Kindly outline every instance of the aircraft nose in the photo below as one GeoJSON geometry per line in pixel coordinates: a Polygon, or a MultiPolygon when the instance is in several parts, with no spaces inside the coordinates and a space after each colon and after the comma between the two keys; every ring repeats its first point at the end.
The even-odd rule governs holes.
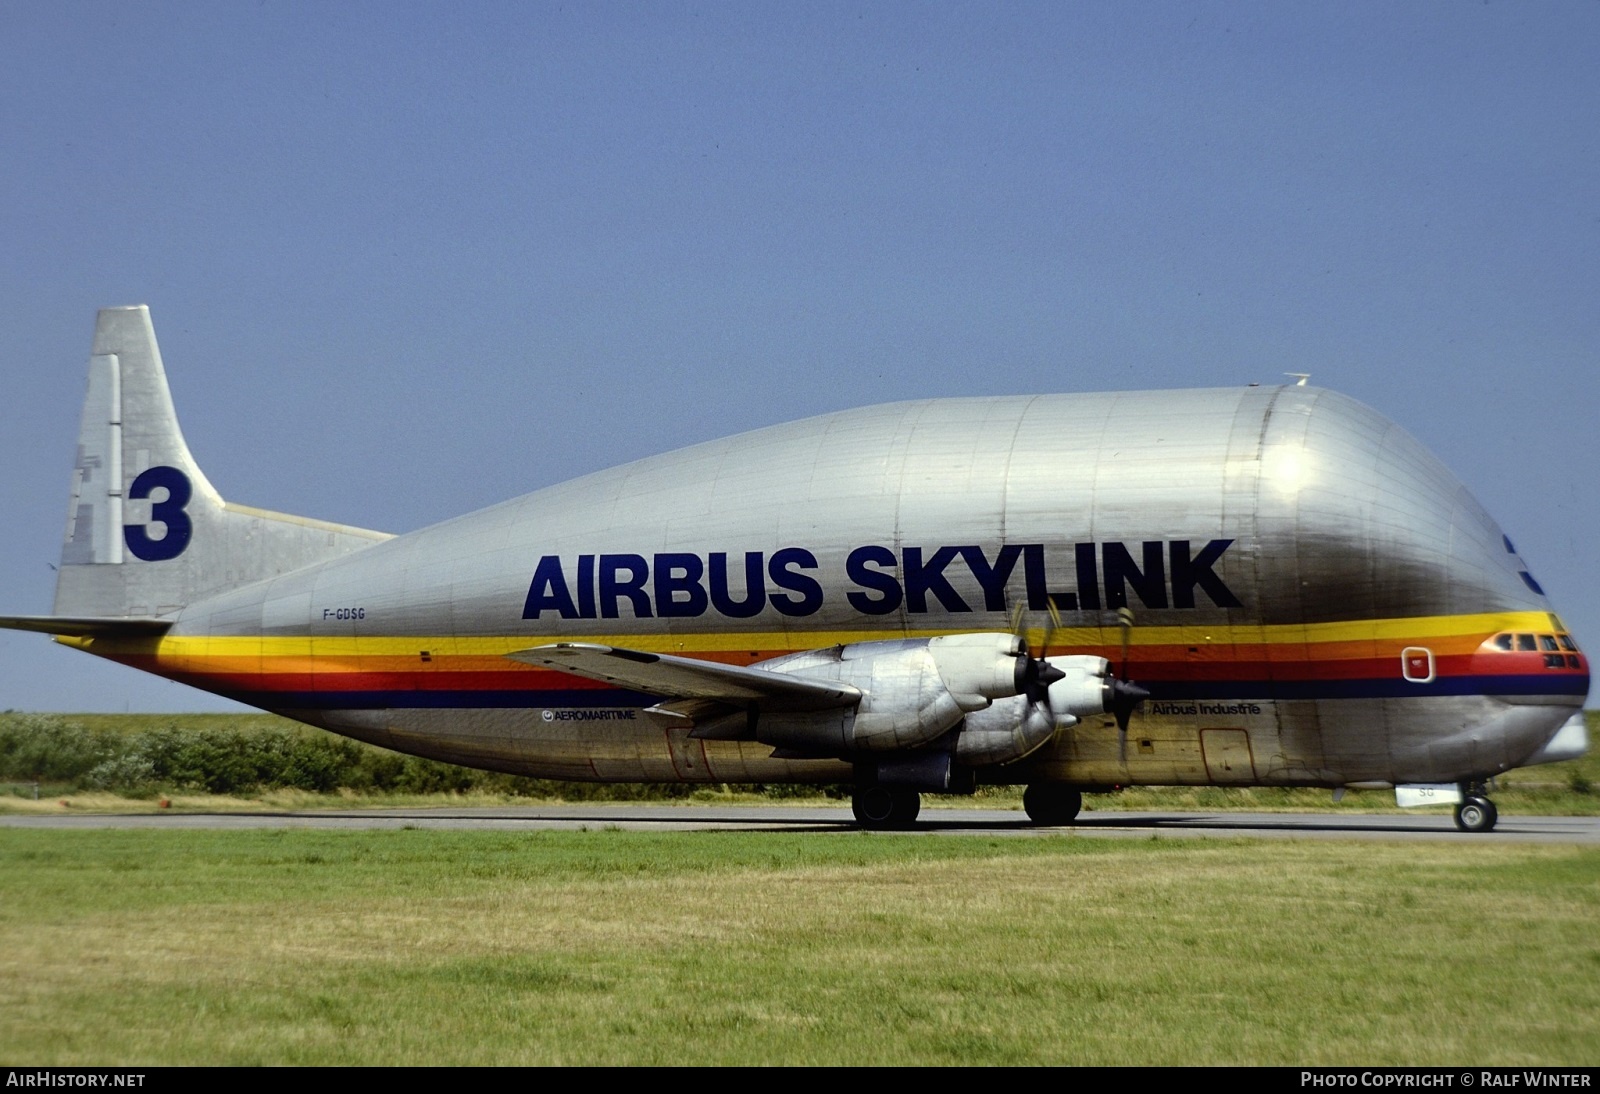
{"type": "Polygon", "coordinates": [[[1591,664],[1557,616],[1519,618],[1505,630],[1485,638],[1473,659],[1473,671],[1482,676],[1486,691],[1518,706],[1562,706],[1581,710],[1591,687],[1591,664]]]}
{"type": "Polygon", "coordinates": [[[1586,755],[1590,747],[1585,714],[1580,710],[1571,715],[1546,744],[1525,761],[1525,766],[1576,759],[1586,755]]]}

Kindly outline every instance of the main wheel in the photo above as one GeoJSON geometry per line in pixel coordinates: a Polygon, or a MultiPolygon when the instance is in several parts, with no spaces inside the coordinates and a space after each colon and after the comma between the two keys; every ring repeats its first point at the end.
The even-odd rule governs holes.
{"type": "Polygon", "coordinates": [[[1478,833],[1492,831],[1497,821],[1497,808],[1486,798],[1471,795],[1455,807],[1455,822],[1457,827],[1464,832],[1478,833]]]}
{"type": "Polygon", "coordinates": [[[852,809],[858,823],[868,829],[891,829],[908,827],[915,822],[920,812],[920,794],[915,791],[885,786],[857,787],[852,796],[852,809]]]}
{"type": "Polygon", "coordinates": [[[1074,788],[1051,783],[1029,784],[1024,793],[1023,802],[1025,812],[1034,823],[1043,826],[1062,826],[1072,824],[1082,807],[1082,794],[1074,788]]]}
{"type": "Polygon", "coordinates": [[[892,827],[909,828],[915,823],[920,813],[921,800],[918,792],[910,790],[896,789],[893,793],[895,805],[893,810],[892,827]]]}
{"type": "Polygon", "coordinates": [[[852,809],[857,822],[866,828],[878,828],[887,827],[893,814],[893,796],[889,788],[878,786],[856,788],[852,795],[852,809]]]}

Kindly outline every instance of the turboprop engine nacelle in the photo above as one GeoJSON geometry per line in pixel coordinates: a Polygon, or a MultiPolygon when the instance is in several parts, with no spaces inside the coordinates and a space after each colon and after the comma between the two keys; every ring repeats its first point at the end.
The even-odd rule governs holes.
{"type": "Polygon", "coordinates": [[[994,700],[1020,695],[1025,687],[1031,661],[1021,637],[1000,633],[975,633],[922,639],[858,643],[794,655],[763,664],[766,670],[851,685],[863,694],[855,708],[819,713],[763,713],[757,723],[755,738],[776,748],[821,755],[894,752],[921,748],[957,726],[968,714],[988,708],[994,700]]]}
{"type": "Polygon", "coordinates": [[[1083,718],[1112,711],[1114,692],[1109,661],[1102,657],[1082,655],[1046,658],[1047,663],[1062,672],[1063,676],[1048,686],[1048,706],[1057,719],[1071,718],[1064,728],[1083,718]]]}
{"type": "Polygon", "coordinates": [[[810,755],[882,754],[922,749],[957,727],[956,760],[974,766],[1012,762],[1034,751],[1059,729],[1071,727],[1081,718],[1110,709],[1109,662],[1091,655],[1049,658],[1043,675],[1020,636],[1000,633],[976,633],[911,640],[860,643],[794,655],[762,665],[766,670],[850,685],[863,694],[854,709],[804,713],[763,713],[757,721],[756,738],[779,749],[810,755]]]}
{"type": "Polygon", "coordinates": [[[969,714],[956,742],[956,760],[970,766],[984,766],[1019,761],[1047,742],[1056,731],[1076,725],[1082,718],[1109,711],[1113,694],[1108,682],[1109,663],[1105,658],[1078,655],[1046,658],[1048,665],[1064,674],[1048,686],[1045,702],[1034,702],[1025,693],[998,700],[985,709],[969,714]]]}

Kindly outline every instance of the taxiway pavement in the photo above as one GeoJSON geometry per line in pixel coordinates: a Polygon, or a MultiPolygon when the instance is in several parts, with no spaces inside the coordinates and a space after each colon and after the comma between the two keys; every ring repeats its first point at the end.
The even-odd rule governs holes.
{"type": "MultiPolygon", "coordinates": [[[[656,831],[808,831],[822,834],[858,831],[847,806],[811,806],[595,803],[568,805],[307,810],[303,811],[19,814],[0,816],[0,827],[41,828],[239,829],[260,828],[376,829],[430,828],[510,831],[608,829],[656,831]]],[[[1457,831],[1449,815],[1300,813],[1086,811],[1069,827],[1039,828],[1017,810],[925,807],[911,832],[926,835],[975,835],[1028,837],[1067,834],[1091,838],[1197,837],[1401,840],[1460,840],[1600,845],[1600,817],[1501,815],[1495,831],[1477,836],[1457,831]]]]}

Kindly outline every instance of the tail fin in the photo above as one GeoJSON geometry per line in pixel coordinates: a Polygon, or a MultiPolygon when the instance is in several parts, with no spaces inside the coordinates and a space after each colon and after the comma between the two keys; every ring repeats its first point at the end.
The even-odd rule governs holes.
{"type": "Polygon", "coordinates": [[[147,619],[167,615],[200,597],[353,552],[389,538],[387,534],[244,507],[225,502],[197,465],[180,431],[147,307],[102,309],[98,314],[54,606],[56,616],[147,619]]]}

